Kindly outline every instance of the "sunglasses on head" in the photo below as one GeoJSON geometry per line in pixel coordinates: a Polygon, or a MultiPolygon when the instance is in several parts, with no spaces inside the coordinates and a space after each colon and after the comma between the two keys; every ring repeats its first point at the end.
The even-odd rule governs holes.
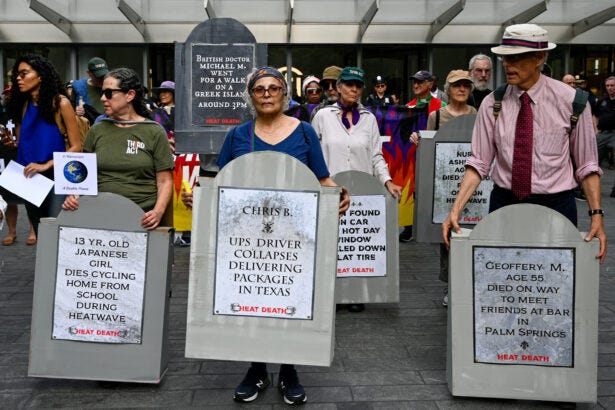
{"type": "Polygon", "coordinates": [[[108,88],[103,90],[102,89],[102,94],[106,99],[110,99],[113,97],[113,93],[116,92],[126,92],[122,89],[114,89],[108,88]]]}

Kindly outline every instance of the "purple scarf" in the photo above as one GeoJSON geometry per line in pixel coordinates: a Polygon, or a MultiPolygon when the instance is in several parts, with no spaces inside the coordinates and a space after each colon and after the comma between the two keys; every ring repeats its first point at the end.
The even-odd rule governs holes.
{"type": "Polygon", "coordinates": [[[359,121],[360,115],[357,103],[351,107],[343,106],[339,100],[337,103],[338,107],[342,110],[342,122],[347,129],[352,128],[347,118],[347,113],[350,112],[352,113],[352,125],[356,125],[359,121]]]}

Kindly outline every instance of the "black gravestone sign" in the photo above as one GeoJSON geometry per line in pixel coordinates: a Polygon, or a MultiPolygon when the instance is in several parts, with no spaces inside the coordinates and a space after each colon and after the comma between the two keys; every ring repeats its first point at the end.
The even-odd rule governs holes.
{"type": "Polygon", "coordinates": [[[252,118],[247,105],[241,95],[246,87],[246,78],[253,68],[266,65],[266,45],[256,44],[254,36],[245,26],[236,20],[228,18],[208,20],[198,25],[188,37],[185,43],[175,43],[175,66],[176,98],[175,124],[176,152],[183,153],[218,154],[225,136],[232,127],[252,118]]]}

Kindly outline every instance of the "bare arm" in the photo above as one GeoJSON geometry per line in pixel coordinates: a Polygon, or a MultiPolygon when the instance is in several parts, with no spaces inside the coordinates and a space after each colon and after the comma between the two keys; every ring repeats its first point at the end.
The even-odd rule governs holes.
{"type": "MultiPolygon", "coordinates": [[[[584,239],[588,241],[595,237],[599,239],[600,245],[600,249],[596,257],[600,259],[600,263],[604,262],[607,252],[607,239],[604,227],[603,215],[597,214],[591,216],[591,220],[589,232],[584,239]]],[[[582,184],[583,190],[586,196],[588,204],[590,210],[601,209],[600,192],[600,177],[596,174],[591,174],[583,179],[582,184]]]]}
{"type": "Polygon", "coordinates": [[[447,218],[442,225],[442,234],[444,243],[448,249],[450,248],[449,237],[449,232],[452,228],[456,233],[460,233],[459,221],[462,212],[468,201],[479,185],[482,179],[479,173],[474,168],[467,166],[466,170],[460,186],[458,194],[447,218]]]}
{"type": "Polygon", "coordinates": [[[172,197],[173,179],[171,170],[164,170],[156,172],[157,194],[157,199],[153,209],[145,213],[141,221],[143,227],[149,230],[155,229],[159,224],[172,197]]]}

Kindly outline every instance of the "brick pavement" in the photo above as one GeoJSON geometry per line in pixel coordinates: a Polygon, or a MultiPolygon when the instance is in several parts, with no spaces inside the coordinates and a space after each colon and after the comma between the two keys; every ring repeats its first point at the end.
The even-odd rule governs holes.
{"type": "MultiPolygon", "coordinates": [[[[299,366],[301,381],[306,388],[309,401],[306,406],[323,409],[542,409],[571,408],[569,404],[529,401],[457,398],[450,396],[445,379],[446,332],[446,309],[441,307],[442,285],[437,278],[439,260],[437,245],[411,243],[400,245],[401,299],[399,305],[371,305],[362,314],[339,312],[336,321],[336,346],[334,362],[330,368],[299,366]]],[[[170,344],[168,372],[159,386],[137,384],[37,378],[27,378],[30,321],[34,275],[35,247],[27,247],[23,242],[28,235],[24,209],[20,206],[19,241],[15,246],[0,248],[0,408],[12,409],[21,408],[228,408],[248,406],[236,404],[231,400],[233,389],[242,378],[247,365],[243,363],[186,359],[184,353],[189,253],[189,248],[176,248],[172,281],[173,293],[170,306],[170,344]]],[[[600,282],[598,400],[596,405],[577,405],[577,409],[615,408],[615,278],[615,248],[611,244],[611,252],[601,270],[600,282]]],[[[615,199],[608,197],[615,178],[615,171],[606,171],[603,180],[603,207],[608,212],[605,221],[611,240],[615,239],[615,199]]],[[[249,408],[268,409],[285,407],[275,389],[270,388],[249,408]]],[[[586,204],[578,202],[581,230],[588,226],[586,204]]],[[[272,373],[277,373],[277,365],[269,366],[272,373]]]]}

